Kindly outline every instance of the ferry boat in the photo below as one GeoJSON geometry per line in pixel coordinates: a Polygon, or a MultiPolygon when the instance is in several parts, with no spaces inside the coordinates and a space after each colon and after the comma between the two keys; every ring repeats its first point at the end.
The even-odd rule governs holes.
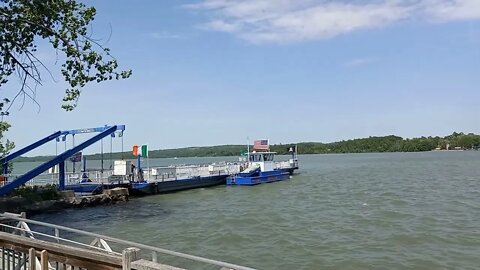
{"type": "Polygon", "coordinates": [[[277,168],[277,165],[274,161],[274,157],[277,152],[258,152],[254,151],[248,154],[248,163],[246,163],[247,167],[245,169],[234,175],[227,177],[227,185],[255,185],[272,182],[285,180],[290,178],[290,171],[294,172],[293,169],[285,169],[277,168]]]}
{"type": "Polygon", "coordinates": [[[135,196],[149,195],[174,192],[183,190],[221,185],[226,183],[226,179],[229,174],[226,170],[226,165],[209,164],[211,165],[175,165],[164,167],[152,168],[150,171],[150,175],[147,174],[145,180],[135,181],[131,181],[130,193],[135,196]]]}
{"type": "Polygon", "coordinates": [[[227,174],[221,174],[223,175],[201,176],[193,176],[188,178],[182,179],[170,179],[162,181],[142,182],[132,182],[131,186],[130,191],[133,196],[140,196],[174,192],[191,189],[208,187],[213,186],[225,184],[227,174]]]}

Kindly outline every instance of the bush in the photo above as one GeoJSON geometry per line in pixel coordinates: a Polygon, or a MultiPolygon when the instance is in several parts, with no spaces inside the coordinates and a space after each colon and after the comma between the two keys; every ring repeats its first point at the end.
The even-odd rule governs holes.
{"type": "Polygon", "coordinates": [[[18,188],[13,191],[12,190],[11,196],[17,196],[22,197],[26,199],[34,201],[55,200],[59,198],[60,197],[56,185],[51,185],[49,184],[45,186],[23,186],[18,188]]]}

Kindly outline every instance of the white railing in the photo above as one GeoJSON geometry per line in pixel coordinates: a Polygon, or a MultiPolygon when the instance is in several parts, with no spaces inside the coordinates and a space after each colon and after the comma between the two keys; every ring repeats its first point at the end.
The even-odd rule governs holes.
{"type": "MultiPolygon", "coordinates": [[[[43,186],[49,184],[58,184],[59,175],[58,171],[54,173],[42,173],[26,183],[25,185],[30,186],[43,186]]],[[[110,178],[113,174],[113,170],[103,170],[105,171],[97,170],[91,170],[86,172],[89,180],[94,183],[99,183],[107,184],[112,182],[110,178]]],[[[65,185],[77,184],[81,182],[82,178],[83,172],[65,172],[65,185]]],[[[7,181],[0,183],[0,187],[1,186],[15,180],[17,178],[22,175],[11,174],[7,176],[7,181]]],[[[118,179],[113,181],[117,184],[118,179]]],[[[126,178],[121,180],[126,181],[126,178]]]]}
{"type": "Polygon", "coordinates": [[[239,164],[233,164],[222,162],[220,163],[207,164],[195,165],[174,165],[165,167],[153,167],[148,170],[144,172],[144,179],[147,179],[147,181],[153,181],[164,180],[162,181],[185,179],[195,177],[202,177],[214,175],[225,174],[233,174],[239,172],[239,164]]]}
{"type": "Polygon", "coordinates": [[[253,268],[238,265],[216,260],[201,257],[143,244],[89,232],[67,227],[33,220],[24,218],[26,216],[4,212],[0,217],[5,220],[12,220],[18,222],[15,224],[0,223],[1,231],[5,231],[31,238],[41,237],[43,240],[68,245],[91,249],[111,254],[121,255],[125,247],[132,248],[139,248],[143,253],[147,252],[151,258],[151,262],[158,262],[159,258],[158,254],[163,254],[190,260],[199,263],[203,263],[217,266],[223,269],[242,270],[253,270],[253,268]],[[77,239],[93,239],[93,241],[82,242],[77,239]],[[39,228],[36,230],[31,230],[29,224],[39,228]],[[70,238],[61,237],[61,235],[69,234],[70,238]],[[72,234],[78,237],[72,237],[72,234]]]}

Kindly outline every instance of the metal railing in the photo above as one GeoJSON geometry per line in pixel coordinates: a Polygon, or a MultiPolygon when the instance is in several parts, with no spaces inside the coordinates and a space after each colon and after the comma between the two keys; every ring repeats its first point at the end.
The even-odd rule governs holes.
{"type": "MultiPolygon", "coordinates": [[[[247,162],[220,162],[211,164],[183,164],[167,166],[144,168],[143,179],[150,181],[167,181],[185,179],[198,176],[203,177],[211,175],[224,174],[234,174],[239,173],[241,169],[246,167],[247,162]]],[[[87,171],[88,179],[93,183],[103,184],[118,183],[119,176],[112,178],[114,169],[93,169],[87,171]]],[[[25,184],[28,186],[41,186],[49,184],[58,184],[58,172],[54,171],[50,173],[44,172],[25,184]]],[[[77,184],[82,180],[82,172],[66,172],[66,185],[77,184]]],[[[298,160],[291,160],[285,161],[276,161],[274,166],[278,169],[282,169],[298,167],[298,160]]],[[[14,180],[20,175],[8,175],[8,182],[0,182],[0,186],[14,180]]],[[[127,183],[131,176],[127,175],[119,182],[127,183]]],[[[138,179],[137,175],[134,179],[138,179]]]]}
{"type": "Polygon", "coordinates": [[[147,245],[130,241],[80,230],[63,226],[27,219],[19,215],[6,212],[0,215],[0,219],[15,221],[17,224],[0,223],[0,230],[2,231],[20,235],[27,237],[34,238],[38,236],[48,241],[82,247],[99,251],[104,252],[108,254],[121,255],[122,251],[114,249],[120,247],[137,248],[144,252],[150,252],[151,262],[158,263],[158,254],[170,255],[179,258],[187,259],[195,262],[208,264],[228,269],[241,270],[253,270],[253,268],[247,267],[225,262],[187,254],[166,249],[147,245]],[[65,233],[67,232],[79,236],[78,238],[93,238],[93,241],[86,243],[71,239],[61,237],[62,232],[65,233]],[[39,226],[44,232],[37,230],[31,230],[30,225],[39,226]]]}
{"type": "MultiPolygon", "coordinates": [[[[43,173],[37,176],[31,180],[25,183],[25,185],[30,186],[41,186],[49,184],[58,184],[59,175],[58,171],[54,173],[43,173]]],[[[88,177],[92,182],[97,183],[104,183],[106,184],[110,182],[110,178],[113,174],[113,170],[104,170],[103,172],[99,170],[93,170],[87,172],[88,177]]],[[[67,185],[71,184],[75,184],[79,183],[82,179],[82,172],[65,172],[65,182],[67,185]]],[[[13,181],[21,175],[13,174],[7,176],[8,180],[0,184],[5,184],[9,182],[13,181]]]]}
{"type": "Polygon", "coordinates": [[[298,167],[298,161],[293,159],[291,159],[287,161],[281,161],[275,162],[275,165],[277,169],[288,169],[298,167]]]}

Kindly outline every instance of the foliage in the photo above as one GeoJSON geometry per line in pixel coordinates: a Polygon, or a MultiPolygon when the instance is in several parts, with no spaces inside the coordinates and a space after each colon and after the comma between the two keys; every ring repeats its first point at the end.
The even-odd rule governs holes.
{"type": "Polygon", "coordinates": [[[118,71],[118,63],[110,54],[110,50],[104,47],[97,41],[92,39],[87,28],[95,17],[96,11],[94,7],[88,7],[82,3],[71,0],[0,0],[0,87],[7,83],[10,76],[16,74],[22,82],[20,90],[14,100],[19,96],[28,97],[35,101],[35,89],[42,81],[40,70],[49,71],[45,65],[36,55],[38,38],[47,40],[56,51],[57,57],[59,53],[65,59],[61,67],[61,72],[65,80],[69,85],[65,92],[63,108],[68,111],[73,110],[80,95],[80,89],[90,82],[94,81],[98,82],[115,79],[127,78],[131,75],[131,71],[118,71]]]}
{"type": "Polygon", "coordinates": [[[23,186],[16,189],[12,191],[13,192],[9,195],[14,197],[17,196],[22,197],[32,201],[55,200],[60,198],[60,196],[55,185],[47,185],[42,187],[36,186],[23,186]]]}
{"type": "MultiPolygon", "coordinates": [[[[58,61],[62,63],[60,68],[62,76],[69,86],[65,91],[62,108],[69,112],[75,108],[82,89],[87,83],[127,78],[132,74],[131,70],[119,72],[117,60],[110,54],[110,50],[91,37],[89,28],[96,14],[95,8],[87,6],[74,0],[0,0],[0,89],[6,85],[12,77],[18,77],[20,84],[20,88],[15,96],[10,100],[4,97],[0,102],[0,114],[2,118],[0,122],[0,140],[11,125],[3,121],[3,117],[9,114],[9,109],[18,97],[28,98],[36,103],[35,97],[37,86],[42,84],[41,73],[46,73],[52,76],[51,72],[36,54],[39,40],[45,40],[51,45],[58,61]]],[[[10,140],[0,143],[0,154],[4,157],[15,146],[10,140]]],[[[11,163],[8,168],[11,172],[11,163]]]]}
{"type": "MultiPolygon", "coordinates": [[[[6,139],[5,143],[0,143],[0,153],[1,157],[8,155],[10,151],[15,147],[14,143],[7,139],[6,139]]],[[[3,141],[5,132],[10,128],[10,126],[7,122],[1,121],[0,122],[0,141],[3,141]]],[[[13,168],[13,164],[9,162],[8,166],[8,170],[9,174],[11,172],[13,168]]],[[[3,173],[3,165],[4,164],[0,163],[0,174],[3,173]]]]}
{"type": "MultiPolygon", "coordinates": [[[[430,151],[438,148],[445,149],[448,144],[451,150],[458,146],[462,149],[470,149],[473,147],[480,147],[480,135],[459,133],[454,133],[445,137],[423,137],[410,139],[406,139],[396,136],[371,137],[330,143],[304,142],[296,144],[272,145],[271,150],[283,155],[289,155],[289,148],[297,146],[300,154],[317,154],[340,153],[358,153],[381,152],[411,152],[430,151]]],[[[238,156],[247,149],[245,145],[223,145],[219,146],[197,147],[182,148],[178,149],[155,150],[149,152],[150,158],[196,157],[215,156],[238,156]]],[[[123,153],[112,153],[112,159],[121,159],[122,157],[128,159],[135,159],[131,152],[125,152],[123,153]]],[[[31,157],[29,158],[22,158],[18,161],[45,161],[49,157],[31,157]]],[[[86,157],[89,159],[101,159],[100,153],[86,157]]],[[[104,153],[104,159],[110,159],[110,153],[104,153]]]]}
{"type": "MultiPolygon", "coordinates": [[[[473,148],[477,149],[480,145],[480,135],[476,135],[472,133],[467,134],[454,132],[453,134],[442,138],[440,137],[424,137],[409,139],[404,139],[400,137],[391,135],[382,137],[372,137],[324,144],[322,143],[299,143],[298,148],[300,153],[305,154],[336,153],[356,153],[379,152],[412,152],[431,151],[437,149],[446,150],[448,144],[450,150],[457,148],[464,149],[469,149],[473,148]]],[[[286,148],[277,150],[280,153],[286,153],[286,148]]]]}

